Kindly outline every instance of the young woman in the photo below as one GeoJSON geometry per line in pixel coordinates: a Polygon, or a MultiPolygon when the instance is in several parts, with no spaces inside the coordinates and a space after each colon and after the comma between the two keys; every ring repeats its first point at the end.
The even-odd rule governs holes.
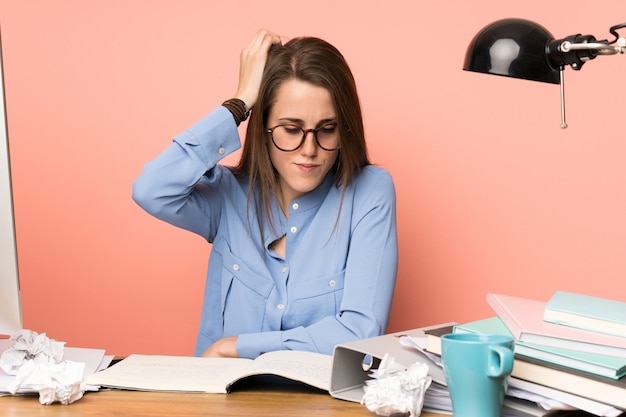
{"type": "Polygon", "coordinates": [[[397,245],[394,184],[388,172],[368,161],[362,117],[354,79],[344,58],[336,48],[321,39],[307,37],[292,39],[283,46],[278,35],[261,29],[241,54],[239,83],[235,98],[226,101],[180,135],[154,160],[148,163],[133,187],[133,199],[148,212],[164,221],[199,234],[212,244],[200,326],[195,355],[254,358],[264,352],[285,349],[315,351],[330,354],[336,344],[383,334],[386,329],[397,271],[397,245]],[[220,159],[242,147],[237,126],[250,115],[240,161],[236,167],[219,166],[220,159]]]}

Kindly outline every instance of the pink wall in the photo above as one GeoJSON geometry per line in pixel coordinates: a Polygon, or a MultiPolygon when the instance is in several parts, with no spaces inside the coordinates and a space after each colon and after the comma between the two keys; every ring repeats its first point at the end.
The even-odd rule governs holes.
{"type": "Polygon", "coordinates": [[[588,17],[570,2],[523,1],[518,7],[499,0],[467,1],[237,1],[38,1],[0,0],[0,10],[25,326],[75,346],[104,348],[112,354],[147,353],[192,354],[209,248],[200,238],[151,218],[130,201],[131,184],[146,162],[170,142],[170,138],[235,92],[240,51],[260,26],[288,36],[316,35],[336,44],[350,62],[360,88],[372,160],[392,171],[397,186],[400,259],[398,283],[389,331],[397,331],[445,321],[467,321],[492,315],[484,297],[488,291],[546,299],[558,288],[626,300],[626,142],[624,112],[626,56],[599,57],[578,72],[566,70],[569,130],[560,130],[559,87],[461,71],[466,46],[479,28],[501,17],[522,17],[539,22],[558,37],[581,33],[609,39],[608,27],[626,21],[626,5],[623,0],[602,1],[588,17]]]}

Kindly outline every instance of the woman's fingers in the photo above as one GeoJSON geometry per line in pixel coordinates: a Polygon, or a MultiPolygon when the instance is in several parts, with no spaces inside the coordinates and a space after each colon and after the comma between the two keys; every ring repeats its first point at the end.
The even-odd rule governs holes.
{"type": "Polygon", "coordinates": [[[244,101],[250,109],[255,104],[257,99],[263,72],[267,58],[268,52],[271,46],[276,43],[281,44],[280,35],[264,29],[260,29],[255,35],[249,44],[245,47],[240,56],[240,64],[239,83],[235,97],[244,101]]]}

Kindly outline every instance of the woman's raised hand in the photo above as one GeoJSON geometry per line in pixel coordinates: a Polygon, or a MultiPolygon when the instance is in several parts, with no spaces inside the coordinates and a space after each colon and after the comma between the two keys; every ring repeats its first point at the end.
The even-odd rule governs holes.
{"type": "Polygon", "coordinates": [[[272,44],[280,44],[281,40],[279,35],[264,29],[260,29],[256,34],[251,41],[240,54],[240,67],[238,88],[235,97],[243,100],[249,108],[253,107],[257,100],[261,81],[269,49],[272,44]]]}

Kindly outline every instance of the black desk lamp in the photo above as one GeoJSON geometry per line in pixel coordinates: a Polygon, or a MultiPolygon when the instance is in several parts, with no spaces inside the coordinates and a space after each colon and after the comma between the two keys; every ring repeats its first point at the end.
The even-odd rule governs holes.
{"type": "Polygon", "coordinates": [[[626,27],[626,23],[611,27],[609,31],[616,38],[612,41],[598,40],[593,35],[572,35],[562,39],[556,39],[542,26],[527,20],[511,18],[496,21],[486,26],[474,37],[467,50],[463,70],[493,74],[561,85],[561,127],[566,129],[564,98],[564,82],[563,69],[568,65],[575,70],[580,70],[584,63],[600,55],[626,54],[626,39],[618,36],[617,30],[626,27]]]}

